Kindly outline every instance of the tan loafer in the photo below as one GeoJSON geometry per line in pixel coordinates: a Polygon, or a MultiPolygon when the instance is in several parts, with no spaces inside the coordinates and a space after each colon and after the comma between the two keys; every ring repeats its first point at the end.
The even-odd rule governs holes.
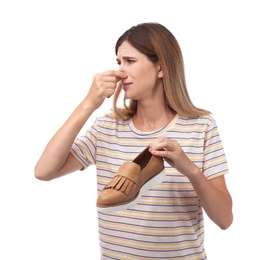
{"type": "Polygon", "coordinates": [[[149,151],[149,147],[147,147],[131,162],[126,162],[122,164],[117,173],[114,177],[104,188],[99,195],[97,199],[97,205],[98,211],[105,212],[109,212],[123,210],[129,208],[137,203],[144,192],[145,191],[155,185],[161,183],[165,175],[164,165],[163,158],[152,155],[149,151]]]}

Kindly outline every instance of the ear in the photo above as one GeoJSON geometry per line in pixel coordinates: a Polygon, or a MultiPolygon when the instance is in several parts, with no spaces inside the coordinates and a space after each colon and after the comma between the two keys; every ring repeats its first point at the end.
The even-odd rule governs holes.
{"type": "Polygon", "coordinates": [[[163,73],[162,69],[160,65],[157,66],[158,72],[158,78],[163,78],[163,73]]]}

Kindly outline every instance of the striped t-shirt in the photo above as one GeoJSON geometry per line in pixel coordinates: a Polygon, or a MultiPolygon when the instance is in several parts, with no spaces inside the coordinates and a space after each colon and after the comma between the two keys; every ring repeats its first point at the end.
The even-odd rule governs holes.
{"type": "MultiPolygon", "coordinates": [[[[163,182],[153,187],[144,193],[138,204],[126,210],[107,213],[98,212],[99,235],[102,259],[118,259],[122,260],[149,259],[189,259],[207,259],[204,247],[204,230],[203,211],[196,193],[187,177],[180,173],[165,162],[166,177],[163,182]]],[[[164,136],[170,139],[177,140],[186,154],[199,168],[209,180],[227,173],[228,169],[225,155],[215,120],[210,115],[193,119],[182,118],[177,114],[170,123],[161,129],[151,132],[143,132],[135,128],[132,120],[111,119],[107,117],[98,117],[89,130],[82,136],[75,140],[71,152],[86,169],[91,164],[96,164],[97,174],[97,183],[99,193],[117,172],[118,168],[126,161],[131,161],[154,140],[159,136],[164,136]]]]}

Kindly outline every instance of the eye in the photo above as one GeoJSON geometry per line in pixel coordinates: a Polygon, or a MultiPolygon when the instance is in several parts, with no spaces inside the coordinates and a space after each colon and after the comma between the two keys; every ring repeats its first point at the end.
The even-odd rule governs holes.
{"type": "Polygon", "coordinates": [[[121,63],[118,59],[116,62],[117,62],[117,65],[121,65],[121,63]]]}
{"type": "Polygon", "coordinates": [[[131,59],[127,59],[127,61],[129,64],[134,62],[135,61],[131,59]]]}

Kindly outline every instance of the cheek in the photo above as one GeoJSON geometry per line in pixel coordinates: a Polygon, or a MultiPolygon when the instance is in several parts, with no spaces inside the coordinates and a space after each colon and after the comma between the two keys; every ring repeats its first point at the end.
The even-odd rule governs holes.
{"type": "Polygon", "coordinates": [[[155,71],[151,70],[147,70],[149,71],[144,71],[144,75],[145,83],[146,81],[149,85],[153,86],[156,85],[157,80],[159,79],[158,76],[155,71]]]}
{"type": "Polygon", "coordinates": [[[145,68],[143,69],[139,69],[141,70],[137,71],[136,75],[137,77],[146,81],[154,81],[155,77],[156,79],[156,75],[155,71],[150,68],[145,68]]]}
{"type": "Polygon", "coordinates": [[[158,74],[155,69],[151,66],[150,65],[152,64],[145,66],[133,66],[132,68],[128,68],[126,71],[126,72],[130,77],[134,81],[140,85],[147,86],[154,86],[156,83],[157,78],[158,80],[158,74]]]}

